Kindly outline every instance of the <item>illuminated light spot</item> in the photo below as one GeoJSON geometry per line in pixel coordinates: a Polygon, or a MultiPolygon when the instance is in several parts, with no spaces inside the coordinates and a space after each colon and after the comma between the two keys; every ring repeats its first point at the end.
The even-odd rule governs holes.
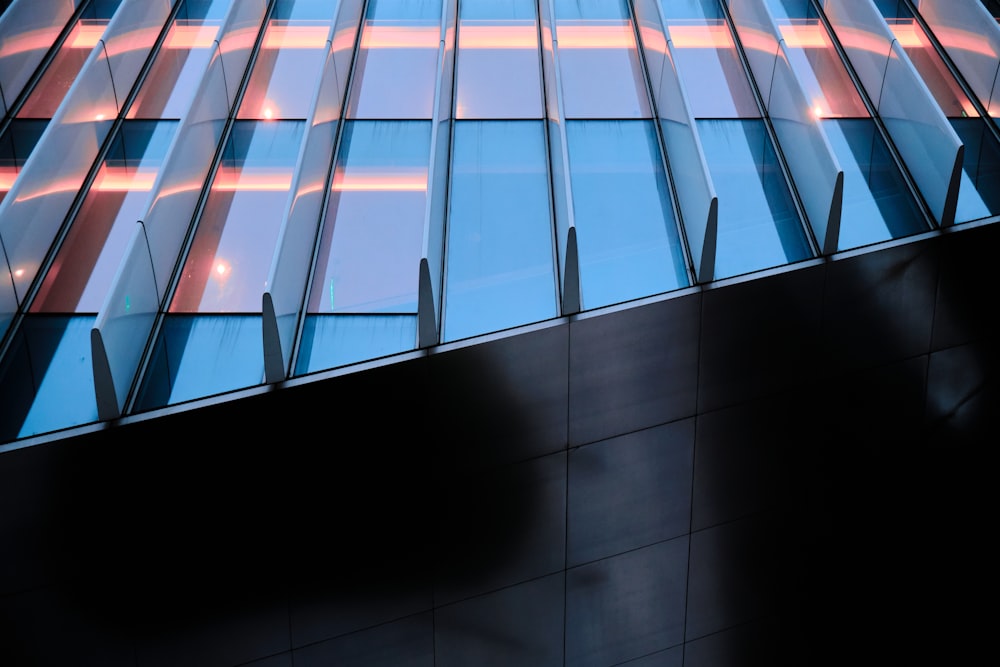
{"type": "Polygon", "coordinates": [[[216,271],[219,275],[223,275],[225,274],[227,269],[225,265],[221,263],[219,263],[216,267],[216,271]]]}
{"type": "Polygon", "coordinates": [[[824,113],[822,108],[818,105],[813,108],[813,115],[817,118],[822,118],[824,117],[824,113]]]}
{"type": "Polygon", "coordinates": [[[100,113],[95,116],[95,120],[96,120],[100,121],[105,119],[105,114],[101,113],[100,113]]]}
{"type": "Polygon", "coordinates": [[[24,269],[19,269],[14,272],[14,276],[19,278],[23,276],[25,272],[24,273],[24,269]]]}
{"type": "Polygon", "coordinates": [[[264,118],[269,120],[273,118],[273,113],[272,108],[268,107],[263,110],[263,116],[264,118]]]}

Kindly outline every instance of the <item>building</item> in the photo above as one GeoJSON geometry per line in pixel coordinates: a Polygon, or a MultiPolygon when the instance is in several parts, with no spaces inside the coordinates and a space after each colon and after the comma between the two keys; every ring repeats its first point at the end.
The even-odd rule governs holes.
{"type": "Polygon", "coordinates": [[[177,0],[13,0],[0,15],[0,88],[3,104],[0,234],[9,281],[0,280],[0,653],[4,664],[193,665],[724,665],[969,659],[983,651],[989,484],[985,451],[997,440],[993,249],[998,234],[997,5],[977,0],[489,0],[177,0]]]}

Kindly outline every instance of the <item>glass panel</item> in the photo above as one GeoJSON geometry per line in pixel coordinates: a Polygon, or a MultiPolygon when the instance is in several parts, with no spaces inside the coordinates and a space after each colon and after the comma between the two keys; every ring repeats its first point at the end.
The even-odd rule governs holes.
{"type": "Polygon", "coordinates": [[[444,320],[444,340],[454,340],[558,316],[557,307],[544,127],[540,121],[482,122],[469,121],[456,123],[453,155],[444,320]]]}
{"type": "Polygon", "coordinates": [[[440,26],[442,7],[441,0],[370,0],[363,28],[348,110],[349,118],[428,119],[432,117],[439,45],[441,36],[440,26]]]}
{"type": "Polygon", "coordinates": [[[25,437],[91,422],[98,418],[92,371],[90,333],[94,317],[61,317],[33,316],[25,319],[0,369],[0,398],[4,407],[0,412],[0,438],[7,440],[25,437]]]}
{"type": "Polygon", "coordinates": [[[925,32],[909,10],[902,3],[895,1],[891,3],[879,3],[879,8],[896,38],[925,82],[934,98],[946,116],[950,118],[979,116],[977,111],[956,81],[939,55],[925,32]]]}
{"type": "Polygon", "coordinates": [[[351,121],[345,126],[333,181],[331,197],[322,234],[319,259],[310,293],[309,313],[416,313],[418,274],[422,249],[430,143],[431,123],[418,121],[351,121]]]}
{"type": "Polygon", "coordinates": [[[176,122],[130,121],[123,124],[99,170],[95,179],[31,307],[32,312],[98,312],[123,257],[137,221],[145,211],[151,189],[176,129],[176,122]]]}
{"type": "Polygon", "coordinates": [[[674,48],[675,66],[684,86],[692,116],[698,118],[760,117],[744,68],[739,59],[729,25],[718,6],[702,7],[687,7],[685,11],[663,1],[667,34],[674,48]]]}
{"type": "Polygon", "coordinates": [[[835,48],[828,32],[816,15],[811,5],[793,0],[766,0],[778,25],[781,36],[785,41],[789,61],[812,106],[816,118],[869,117],[868,111],[835,48]]]}
{"type": "Polygon", "coordinates": [[[25,162],[37,143],[47,124],[45,121],[14,119],[7,131],[0,139],[0,203],[13,185],[25,162]]]}
{"type": "Polygon", "coordinates": [[[306,319],[295,373],[299,375],[373,359],[414,349],[416,342],[417,317],[412,315],[309,315],[306,319]]]}
{"type": "Polygon", "coordinates": [[[963,170],[955,222],[965,222],[979,219],[1000,213],[1000,149],[994,136],[980,118],[956,118],[949,121],[965,146],[963,170]]]}
{"type": "Polygon", "coordinates": [[[926,229],[921,216],[898,170],[871,119],[831,119],[823,121],[823,127],[844,172],[844,192],[839,249],[849,249],[888,239],[909,235],[926,229]]]}
{"type": "Polygon", "coordinates": [[[582,300],[585,308],[594,308],[676,289],[687,284],[681,248],[668,192],[668,187],[653,123],[641,121],[572,121],[567,123],[567,138],[580,264],[582,300]]]}
{"type": "Polygon", "coordinates": [[[263,380],[263,361],[261,316],[170,315],[165,318],[161,335],[153,354],[137,403],[138,409],[145,410],[256,385],[263,380]]]}
{"type": "Polygon", "coordinates": [[[717,190],[719,204],[718,234],[715,277],[722,278],[802,260],[811,255],[808,244],[762,120],[700,120],[697,126],[712,178],[717,190]]]}
{"type": "Polygon", "coordinates": [[[268,23],[238,115],[242,119],[304,119],[310,116],[315,93],[325,60],[333,18],[333,9],[329,3],[316,0],[279,0],[274,13],[268,23]]]}
{"type": "Polygon", "coordinates": [[[634,29],[627,3],[623,0],[604,2],[596,0],[555,0],[556,31],[566,118],[649,118],[651,114],[645,82],[639,62],[634,29]]]}
{"type": "Polygon", "coordinates": [[[223,159],[216,174],[176,291],[169,312],[260,312],[262,295],[285,211],[293,172],[299,150],[304,123],[299,121],[240,121],[235,124],[226,146],[223,159]]]}
{"type": "Polygon", "coordinates": [[[42,60],[58,39],[73,17],[75,6],[71,0],[31,0],[27,2],[21,2],[0,20],[0,92],[3,98],[3,113],[9,111],[42,60]]]}
{"type": "Polygon", "coordinates": [[[218,33],[232,0],[184,0],[168,30],[167,34],[147,77],[128,113],[127,118],[181,118],[186,111],[199,84],[213,52],[213,43],[218,37],[218,33]]]}
{"type": "Polygon", "coordinates": [[[458,43],[456,118],[542,118],[542,104],[538,32],[534,1],[530,0],[489,0],[461,4],[458,43]]]}
{"type": "Polygon", "coordinates": [[[99,43],[112,16],[120,3],[120,1],[90,3],[72,29],[19,111],[18,118],[52,118],[55,112],[78,75],[94,47],[99,43]]]}

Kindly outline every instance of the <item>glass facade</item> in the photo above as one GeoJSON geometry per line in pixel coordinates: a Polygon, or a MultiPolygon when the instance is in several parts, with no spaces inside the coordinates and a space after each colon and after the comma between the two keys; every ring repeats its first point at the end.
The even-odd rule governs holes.
{"type": "Polygon", "coordinates": [[[26,19],[29,0],[0,3],[0,244],[0,398],[0,443],[456,341],[767,269],[1000,215],[1000,127],[996,124],[997,68],[975,55],[1000,43],[997,1],[963,0],[945,17],[937,1],[857,0],[80,0],[63,13],[26,19]],[[990,19],[957,42],[965,16],[990,19]],[[821,154],[826,172],[804,168],[821,154]]]}

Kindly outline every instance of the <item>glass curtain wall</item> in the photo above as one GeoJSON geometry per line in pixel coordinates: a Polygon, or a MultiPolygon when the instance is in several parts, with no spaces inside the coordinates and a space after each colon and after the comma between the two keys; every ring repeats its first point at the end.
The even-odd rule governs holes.
{"type": "Polygon", "coordinates": [[[766,0],[786,45],[791,67],[811,102],[814,116],[821,123],[844,173],[844,190],[841,229],[838,249],[844,250],[925,231],[927,224],[911,194],[886,144],[839,55],[829,33],[810,2],[799,0],[766,0]]]}
{"type": "Polygon", "coordinates": [[[894,34],[964,145],[963,171],[955,220],[958,224],[1000,214],[1000,190],[996,187],[1000,180],[1000,146],[995,135],[956,80],[940,55],[931,39],[906,5],[898,0],[879,0],[876,4],[894,34]]]}
{"type": "Polygon", "coordinates": [[[715,278],[723,278],[805,259],[812,254],[803,228],[739,56],[729,23],[716,0],[685,0],[681,2],[661,1],[668,39],[673,43],[677,69],[690,105],[719,202],[715,278]]]}
{"type": "Polygon", "coordinates": [[[306,123],[328,50],[327,43],[336,7],[321,0],[277,0],[267,23],[218,166],[213,176],[188,251],[185,255],[137,405],[141,410],[193,399],[262,383],[263,372],[261,299],[287,203],[306,123]]]}
{"type": "Polygon", "coordinates": [[[310,287],[296,370],[300,374],[414,349],[416,344],[419,263],[421,258],[426,210],[432,120],[441,34],[442,0],[370,0],[363,23],[352,80],[310,287]]]}
{"type": "Polygon", "coordinates": [[[557,0],[554,4],[573,205],[577,233],[582,307],[594,308],[676,289],[689,283],[668,180],[639,55],[630,5],[625,1],[557,0]]]}

